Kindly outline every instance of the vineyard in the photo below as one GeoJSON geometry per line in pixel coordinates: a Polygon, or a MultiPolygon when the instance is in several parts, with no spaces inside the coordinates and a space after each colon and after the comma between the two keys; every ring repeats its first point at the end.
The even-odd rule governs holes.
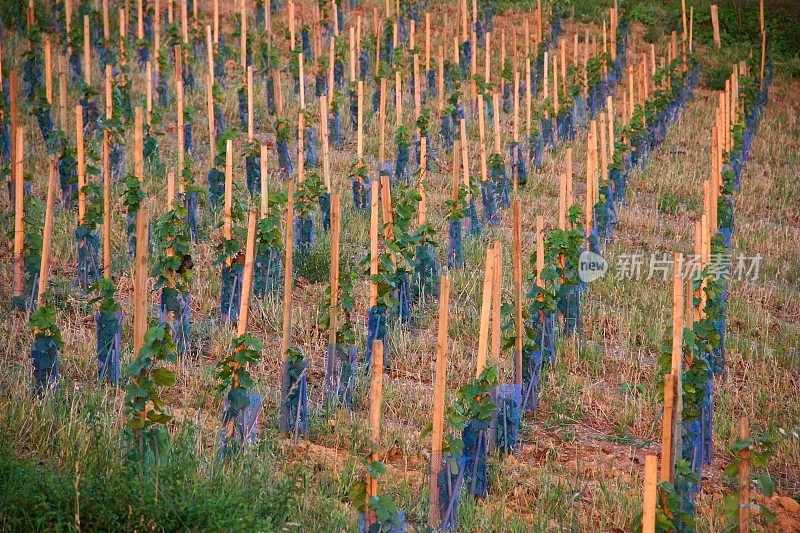
{"type": "Polygon", "coordinates": [[[800,531],[800,263],[795,250],[800,238],[800,120],[793,10],[779,2],[562,0],[508,1],[338,0],[5,0],[0,5],[0,228],[3,234],[0,345],[0,530],[7,531],[529,531],[800,531]]]}

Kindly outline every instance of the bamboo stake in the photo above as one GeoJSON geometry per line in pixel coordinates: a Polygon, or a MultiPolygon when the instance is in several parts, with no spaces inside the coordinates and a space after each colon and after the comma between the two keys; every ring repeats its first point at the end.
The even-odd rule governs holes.
{"type": "Polygon", "coordinates": [[[649,453],[645,458],[644,493],[642,520],[642,533],[655,533],[655,519],[657,488],[657,456],[649,453]]]}
{"type": "MultiPolygon", "coordinates": [[[[515,316],[516,338],[515,347],[516,351],[515,356],[515,384],[522,385],[523,347],[524,326],[523,319],[523,287],[522,254],[521,217],[521,202],[519,198],[515,198],[513,204],[512,210],[513,226],[513,259],[515,294],[515,316]]],[[[498,301],[495,305],[499,305],[498,301]]]]}
{"type": "Polygon", "coordinates": [[[254,211],[249,211],[247,237],[245,252],[245,258],[239,316],[237,324],[237,335],[240,336],[246,334],[252,284],[254,264],[255,237],[258,218],[254,211]]]}
{"type": "Polygon", "coordinates": [[[148,237],[149,212],[148,207],[143,205],[137,212],[136,231],[136,247],[134,293],[134,354],[138,354],[144,343],[148,320],[147,315],[148,281],[147,267],[149,246],[148,237]]]}
{"type": "Polygon", "coordinates": [[[294,180],[290,177],[287,184],[287,200],[285,242],[285,252],[283,308],[283,315],[281,349],[281,356],[282,366],[285,370],[288,360],[288,351],[290,346],[292,313],[291,296],[293,284],[293,258],[294,236],[294,180]]]}
{"type": "Polygon", "coordinates": [[[15,213],[14,236],[14,274],[13,293],[14,297],[21,297],[23,294],[23,258],[24,236],[24,173],[23,169],[24,155],[24,138],[25,128],[19,125],[16,130],[16,137],[14,145],[14,165],[15,169],[14,192],[15,213]]]}
{"type": "Polygon", "coordinates": [[[689,21],[690,19],[689,28],[689,52],[692,53],[693,51],[693,6],[690,6],[690,16],[689,21]]]}
{"type": "Polygon", "coordinates": [[[44,297],[47,289],[49,262],[52,238],[53,214],[56,190],[57,159],[51,157],[49,167],[47,195],[43,233],[39,280],[38,285],[37,308],[41,308],[44,304],[44,297]]]}
{"type": "Polygon", "coordinates": [[[450,276],[446,274],[441,276],[440,289],[439,315],[437,342],[437,353],[434,388],[432,428],[431,462],[428,525],[435,530],[439,524],[440,517],[438,477],[441,471],[443,434],[444,430],[445,392],[446,387],[449,307],[450,276]]]}
{"type": "MultiPolygon", "coordinates": [[[[376,450],[380,443],[380,430],[383,372],[384,347],[382,340],[374,339],[373,344],[371,366],[370,395],[370,438],[372,450],[376,450]]],[[[372,496],[377,496],[377,478],[373,477],[368,472],[366,492],[367,508],[372,496]]],[[[365,514],[367,530],[376,522],[375,511],[369,510],[365,514]]],[[[370,463],[377,460],[375,452],[371,451],[369,458],[370,463]]]]}
{"type": "Polygon", "coordinates": [[[489,246],[486,253],[485,268],[482,297],[478,349],[476,363],[476,377],[480,376],[485,367],[488,354],[489,331],[491,315],[491,305],[496,263],[495,254],[497,249],[493,246],[489,246]]]}

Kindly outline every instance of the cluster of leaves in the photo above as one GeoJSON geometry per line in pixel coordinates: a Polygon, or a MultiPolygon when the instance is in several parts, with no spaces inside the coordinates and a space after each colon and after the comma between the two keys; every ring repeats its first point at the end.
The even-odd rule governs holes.
{"type": "MultiPolygon", "coordinates": [[[[218,266],[224,263],[229,259],[233,259],[242,251],[245,240],[245,230],[243,223],[245,219],[246,207],[245,203],[238,195],[234,194],[231,203],[231,238],[226,238],[223,236],[221,241],[217,248],[217,253],[214,265],[218,266]]],[[[236,184],[234,184],[234,193],[237,188],[236,184]]],[[[220,227],[222,225],[224,221],[220,221],[220,227]]]]}
{"type": "Polygon", "coordinates": [[[229,402],[228,409],[223,412],[223,424],[232,419],[241,411],[249,406],[250,401],[248,392],[253,386],[253,381],[248,369],[249,365],[256,365],[260,361],[263,345],[260,339],[250,334],[246,333],[233,339],[230,354],[217,363],[218,372],[216,376],[219,381],[218,391],[223,392],[228,389],[227,398],[229,402]]]}
{"type": "Polygon", "coordinates": [[[156,289],[163,287],[174,288],[184,293],[188,292],[193,270],[185,267],[185,258],[190,256],[191,248],[191,239],[188,228],[185,223],[187,211],[180,196],[173,201],[172,209],[161,215],[156,223],[155,236],[158,250],[157,257],[153,270],[153,275],[157,278],[156,289]]]}
{"type": "Polygon", "coordinates": [[[265,217],[260,219],[257,227],[256,242],[257,252],[267,252],[271,247],[280,248],[282,245],[281,222],[281,215],[283,208],[286,204],[286,194],[282,192],[272,192],[268,197],[267,213],[265,217]]]}
{"type": "Polygon", "coordinates": [[[450,198],[445,201],[445,204],[447,211],[446,217],[448,221],[456,221],[464,219],[466,216],[466,212],[468,207],[467,198],[471,196],[475,196],[480,193],[474,183],[469,186],[463,183],[460,183],[457,191],[456,198],[450,198]]]}
{"type": "MultiPolygon", "coordinates": [[[[502,303],[501,310],[502,324],[501,322],[502,341],[501,348],[504,350],[511,350],[515,349],[517,340],[519,334],[516,329],[515,316],[515,307],[512,302],[507,301],[502,303]]],[[[522,337],[522,348],[524,353],[538,349],[538,345],[536,339],[536,333],[532,325],[532,316],[529,310],[523,304],[522,313],[523,328],[522,337]]]]}
{"type": "Polygon", "coordinates": [[[177,348],[168,325],[161,324],[150,327],[145,336],[145,342],[136,357],[125,369],[127,379],[124,413],[127,417],[127,425],[137,439],[141,432],[156,425],[165,425],[173,418],[165,409],[166,403],[161,394],[161,388],[174,386],[176,374],[164,365],[177,362],[177,348]]]}
{"type": "Polygon", "coordinates": [[[291,138],[291,129],[289,121],[285,118],[282,117],[277,119],[275,124],[276,138],[276,142],[289,142],[291,138]]]}
{"type": "MultiPolygon", "coordinates": [[[[729,448],[732,458],[731,462],[724,470],[725,475],[733,481],[739,478],[743,455],[747,457],[752,468],[748,482],[754,484],[763,495],[768,498],[774,494],[775,488],[774,482],[765,470],[768,461],[774,452],[775,442],[772,436],[768,434],[758,433],[745,439],[738,437],[729,448]]],[[[725,495],[723,502],[728,524],[726,531],[739,531],[738,524],[741,486],[737,490],[725,495]]],[[[766,526],[774,523],[777,516],[762,503],[756,520],[760,521],[765,530],[770,529],[766,526]]]]}
{"type": "Polygon", "coordinates": [[[99,303],[99,309],[101,313],[116,312],[120,310],[121,308],[115,297],[116,293],[116,289],[113,282],[110,278],[101,278],[98,282],[91,287],[89,290],[97,295],[89,302],[92,304],[99,303]]]}
{"type": "MultiPolygon", "coordinates": [[[[345,347],[354,345],[356,341],[356,334],[351,315],[354,307],[354,302],[353,291],[356,275],[354,271],[347,269],[342,269],[339,274],[337,321],[336,342],[337,346],[345,347]]],[[[320,317],[319,328],[326,330],[330,328],[330,308],[329,304],[331,297],[331,288],[329,285],[325,293],[325,297],[319,302],[319,313],[320,317]]]]}
{"type": "Polygon", "coordinates": [[[123,198],[123,205],[127,210],[129,214],[133,214],[137,212],[141,206],[142,201],[147,197],[141,187],[141,182],[133,175],[129,175],[123,182],[124,187],[123,198]]]}
{"type": "MultiPolygon", "coordinates": [[[[696,526],[694,517],[689,513],[681,509],[681,497],[677,492],[674,485],[666,481],[659,481],[657,488],[657,500],[655,519],[655,532],[660,533],[667,533],[676,530],[678,518],[689,530],[694,530],[696,526]]],[[[691,469],[691,464],[687,461],[682,459],[676,462],[676,477],[691,481],[696,483],[698,479],[691,469]]],[[[636,533],[642,533],[642,510],[639,509],[633,520],[632,530],[636,533]]]]}
{"type": "MultiPolygon", "coordinates": [[[[545,247],[544,268],[540,275],[544,288],[534,285],[527,295],[531,302],[530,310],[531,316],[536,316],[542,311],[551,311],[556,309],[558,302],[563,300],[579,282],[578,274],[580,253],[582,252],[585,239],[585,233],[581,222],[582,212],[579,206],[573,205],[568,208],[568,220],[572,229],[553,229],[545,236],[545,247]]],[[[530,264],[535,272],[537,263],[537,252],[533,251],[530,258],[530,264]]]]}
{"type": "Polygon", "coordinates": [[[408,148],[411,144],[411,132],[409,127],[404,125],[400,125],[397,129],[395,133],[395,143],[398,148],[408,148]]]}
{"type": "Polygon", "coordinates": [[[392,207],[393,214],[391,238],[386,239],[386,247],[394,254],[397,261],[397,270],[411,272],[417,246],[438,245],[432,238],[436,231],[431,224],[416,225],[415,220],[419,204],[422,198],[420,193],[416,188],[396,183],[393,188],[392,207]]]}
{"type": "Polygon", "coordinates": [[[101,174],[98,144],[97,140],[84,139],[85,167],[86,182],[81,192],[84,194],[86,207],[83,227],[84,226],[91,230],[95,229],[103,223],[103,208],[104,204],[103,195],[103,189],[99,183],[101,174]]]}
{"type": "Polygon", "coordinates": [[[349,173],[349,177],[352,181],[352,179],[360,178],[362,183],[367,181],[368,177],[368,172],[366,164],[363,159],[356,160],[351,166],[349,173]]]}
{"type": "MultiPolygon", "coordinates": [[[[374,525],[367,530],[371,532],[391,531],[400,526],[398,508],[392,497],[388,495],[372,495],[367,502],[367,483],[363,480],[358,480],[351,486],[348,495],[348,499],[359,511],[364,512],[370,511],[374,512],[379,525],[374,525]]],[[[371,478],[377,479],[386,474],[387,468],[385,464],[375,458],[378,451],[378,443],[372,443],[371,453],[361,458],[361,462],[371,478]]]]}
{"type": "Polygon", "coordinates": [[[299,182],[295,191],[295,203],[297,216],[303,218],[311,216],[314,205],[320,195],[326,191],[324,182],[316,172],[307,175],[304,180],[299,182]]]}
{"type": "Polygon", "coordinates": [[[31,315],[29,319],[28,326],[33,329],[35,338],[40,339],[50,339],[55,340],[59,348],[62,348],[64,344],[61,332],[56,323],[56,316],[54,307],[45,303],[35,310],[31,315]]]}

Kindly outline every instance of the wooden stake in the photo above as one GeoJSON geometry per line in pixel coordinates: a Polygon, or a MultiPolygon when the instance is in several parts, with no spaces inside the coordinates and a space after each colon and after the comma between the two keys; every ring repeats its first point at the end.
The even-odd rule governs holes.
{"type": "Polygon", "coordinates": [[[16,136],[14,144],[14,165],[15,169],[14,192],[15,209],[14,240],[14,274],[13,293],[14,297],[21,297],[23,294],[23,258],[24,236],[24,173],[23,169],[24,153],[24,136],[25,130],[23,126],[18,126],[16,130],[16,136]]]}
{"type": "MultiPolygon", "coordinates": [[[[383,342],[377,338],[373,342],[371,365],[370,396],[370,432],[371,448],[374,450],[378,448],[380,443],[380,431],[381,413],[384,349],[383,342]]],[[[372,496],[377,496],[377,478],[373,477],[368,473],[367,476],[366,498],[368,504],[372,496]]],[[[375,512],[370,510],[365,514],[367,530],[375,523],[376,519],[375,512]]],[[[377,458],[374,451],[370,453],[369,461],[374,462],[377,458]]]]}
{"type": "MultiPolygon", "coordinates": [[[[66,55],[60,54],[58,58],[59,96],[60,122],[61,129],[66,131],[67,127],[67,86],[68,82],[67,71],[67,62],[66,55]]],[[[13,100],[14,91],[11,94],[13,100]]],[[[12,75],[15,73],[12,70],[12,75]]]]}
{"type": "Polygon", "coordinates": [[[536,216],[536,244],[537,248],[536,257],[536,285],[541,288],[544,288],[543,280],[541,276],[544,269],[544,255],[545,245],[544,222],[544,218],[541,214],[536,216]]]}
{"type": "Polygon", "coordinates": [[[258,216],[254,211],[250,211],[248,219],[247,242],[246,240],[245,258],[239,316],[237,324],[237,335],[240,336],[245,334],[247,330],[247,323],[252,285],[254,262],[255,239],[258,216]]]}
{"type": "Polygon", "coordinates": [[[134,117],[134,175],[138,180],[142,181],[144,177],[143,148],[143,115],[141,107],[136,107],[134,117]]]}
{"type": "MultiPolygon", "coordinates": [[[[523,319],[523,294],[522,247],[521,224],[521,202],[519,198],[515,198],[513,204],[512,210],[513,226],[513,259],[515,294],[515,320],[516,338],[515,347],[516,351],[515,356],[515,383],[521,386],[522,382],[523,350],[523,338],[525,333],[523,319]]],[[[499,305],[498,301],[495,305],[499,305]]]]}
{"type": "Polygon", "coordinates": [[[713,38],[715,45],[716,43],[717,48],[721,48],[720,33],[718,15],[717,5],[713,3],[710,7],[712,27],[713,29],[713,38]]]}
{"type": "Polygon", "coordinates": [[[672,454],[674,446],[673,439],[674,417],[674,403],[675,381],[674,375],[672,373],[664,375],[664,402],[662,424],[661,473],[661,479],[665,481],[671,481],[674,468],[674,458],[672,454]]]}
{"type": "Polygon", "coordinates": [[[283,315],[281,349],[281,360],[285,369],[288,360],[288,353],[291,337],[291,329],[292,313],[291,296],[293,284],[293,258],[294,236],[294,180],[290,177],[287,184],[287,200],[285,240],[285,252],[283,308],[283,315]]]}
{"type": "Polygon", "coordinates": [[[103,133],[102,160],[104,184],[103,237],[103,274],[106,279],[111,279],[111,189],[110,162],[109,155],[110,150],[109,145],[109,133],[107,128],[103,133]]]}
{"type": "Polygon", "coordinates": [[[338,326],[339,279],[340,259],[340,230],[341,226],[340,201],[338,193],[331,193],[331,265],[330,269],[331,275],[331,296],[329,312],[330,318],[328,343],[334,347],[337,343],[336,337],[338,326]]]}
{"type": "Polygon", "coordinates": [[[444,431],[444,418],[447,365],[448,330],[450,279],[449,275],[441,275],[437,348],[437,353],[434,388],[432,428],[431,462],[428,525],[435,530],[439,524],[440,516],[438,479],[441,471],[443,435],[444,431]]]}
{"type": "Polygon", "coordinates": [[[566,173],[560,176],[559,183],[559,193],[558,216],[558,228],[562,230],[566,230],[567,213],[566,190],[566,173]]]}
{"type": "MultiPolygon", "coordinates": [[[[740,459],[739,476],[739,533],[749,533],[749,527],[750,486],[750,450],[748,446],[739,452],[740,459]]],[[[749,438],[749,432],[748,419],[745,417],[741,417],[739,427],[739,436],[741,440],[745,440],[749,438]]]]}
{"type": "Polygon", "coordinates": [[[49,167],[47,197],[46,204],[40,267],[40,271],[38,287],[37,308],[41,308],[44,304],[44,299],[47,288],[50,254],[52,238],[53,214],[56,190],[57,160],[51,157],[49,167]]]}
{"type": "Polygon", "coordinates": [[[488,349],[489,331],[491,315],[491,306],[495,272],[496,262],[495,254],[497,249],[493,246],[489,246],[486,253],[485,268],[482,297],[478,349],[476,363],[476,377],[480,376],[486,366],[486,362],[488,355],[488,349]]]}
{"type": "MultiPolygon", "coordinates": [[[[226,241],[232,239],[232,208],[233,186],[232,182],[233,178],[233,153],[232,140],[226,140],[226,156],[225,179],[224,217],[223,222],[223,236],[226,241]]],[[[230,265],[230,257],[226,261],[226,265],[230,265]]]]}
{"type": "Polygon", "coordinates": [[[136,229],[136,247],[134,293],[134,355],[138,354],[144,343],[148,322],[147,311],[148,289],[148,259],[149,243],[148,236],[149,214],[148,207],[143,205],[137,212],[136,229]]]}
{"type": "Polygon", "coordinates": [[[263,144],[260,147],[260,219],[267,218],[269,206],[268,202],[269,198],[268,187],[268,167],[267,163],[268,157],[268,149],[267,145],[263,144]]]}
{"type": "Polygon", "coordinates": [[[655,533],[656,498],[657,496],[657,459],[656,455],[648,454],[645,458],[644,495],[642,518],[642,533],[655,533]]]}
{"type": "Polygon", "coordinates": [[[83,48],[84,54],[84,73],[85,83],[91,87],[91,44],[90,35],[89,16],[85,14],[83,18],[84,38],[84,44],[83,48]]]}
{"type": "Polygon", "coordinates": [[[152,80],[153,76],[152,69],[152,64],[150,60],[148,60],[145,67],[146,89],[146,111],[147,123],[150,124],[152,120],[152,115],[153,91],[152,80]]]}
{"type": "Polygon", "coordinates": [[[84,143],[82,106],[78,105],[75,107],[76,117],[76,153],[77,167],[78,189],[78,219],[79,225],[83,225],[85,221],[86,201],[84,187],[86,183],[86,171],[85,150],[84,143]]]}
{"type": "MultiPolygon", "coordinates": [[[[566,152],[566,174],[565,197],[565,206],[567,211],[574,204],[573,195],[573,156],[572,147],[567,147],[566,152]]],[[[566,229],[566,227],[562,229],[566,229]]]]}
{"type": "Polygon", "coordinates": [[[419,207],[419,223],[421,226],[427,224],[427,194],[426,190],[427,186],[427,138],[424,136],[420,136],[420,152],[419,187],[420,198],[419,207]]]}
{"type": "Polygon", "coordinates": [[[492,359],[495,364],[499,363],[500,347],[501,342],[500,335],[500,315],[502,284],[502,252],[501,243],[498,239],[494,241],[495,251],[495,266],[492,296],[492,359]]]}
{"type": "MultiPolygon", "coordinates": [[[[240,19],[241,24],[240,39],[240,63],[243,70],[247,70],[247,17],[246,0],[241,0],[240,19]]],[[[182,1],[185,6],[185,0],[182,1]]]]}
{"type": "Polygon", "coordinates": [[[488,182],[487,158],[485,136],[485,119],[483,95],[478,93],[478,119],[479,129],[480,151],[481,179],[482,182],[488,182]]]}
{"type": "Polygon", "coordinates": [[[370,225],[370,308],[377,305],[378,290],[377,284],[371,279],[378,274],[378,242],[379,236],[378,232],[379,220],[379,203],[380,181],[377,179],[373,179],[371,184],[370,225]]]}

